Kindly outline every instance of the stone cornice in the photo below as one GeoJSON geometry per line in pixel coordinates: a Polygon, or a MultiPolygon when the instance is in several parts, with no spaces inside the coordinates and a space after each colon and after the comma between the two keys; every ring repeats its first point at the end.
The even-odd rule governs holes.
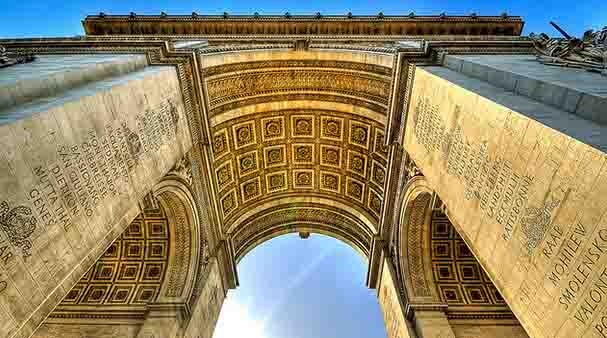
{"type": "Polygon", "coordinates": [[[386,36],[401,35],[484,35],[517,36],[521,34],[524,23],[519,16],[478,16],[473,14],[468,16],[418,16],[414,15],[404,16],[377,15],[373,16],[359,16],[309,15],[274,15],[270,16],[248,15],[198,15],[194,13],[190,15],[135,15],[107,15],[100,13],[100,15],[88,16],[82,22],[87,35],[160,35],[183,34],[208,35],[253,35],[257,34],[276,35],[382,35],[386,36]]]}

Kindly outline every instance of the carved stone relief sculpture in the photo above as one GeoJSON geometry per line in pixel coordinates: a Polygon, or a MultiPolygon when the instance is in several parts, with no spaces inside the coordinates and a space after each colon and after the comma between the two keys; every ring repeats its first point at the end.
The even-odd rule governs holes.
{"type": "Polygon", "coordinates": [[[585,69],[589,71],[601,73],[603,76],[607,76],[607,26],[597,31],[590,30],[586,31],[581,39],[573,37],[568,34],[552,21],[551,24],[565,37],[561,38],[551,38],[547,35],[543,33],[538,35],[534,34],[529,34],[532,40],[536,49],[538,61],[544,64],[585,69]]]}
{"type": "Polygon", "coordinates": [[[22,55],[12,54],[8,52],[4,46],[0,45],[0,68],[5,68],[17,64],[25,63],[34,61],[36,58],[34,54],[30,53],[22,55]]]}

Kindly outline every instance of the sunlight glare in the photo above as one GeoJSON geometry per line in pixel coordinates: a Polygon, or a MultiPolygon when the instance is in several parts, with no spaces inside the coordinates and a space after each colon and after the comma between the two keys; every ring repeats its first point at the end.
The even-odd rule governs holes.
{"type": "Polygon", "coordinates": [[[233,338],[237,337],[258,338],[268,338],[265,333],[262,321],[253,317],[252,313],[247,306],[236,301],[236,298],[228,296],[223,305],[218,323],[213,335],[213,338],[233,338]]]}

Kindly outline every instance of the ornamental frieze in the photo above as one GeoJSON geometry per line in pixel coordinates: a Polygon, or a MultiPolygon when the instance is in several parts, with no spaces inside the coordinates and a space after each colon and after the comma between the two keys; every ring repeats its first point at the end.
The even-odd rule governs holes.
{"type": "Polygon", "coordinates": [[[225,103],[258,95],[264,95],[278,93],[301,92],[309,91],[332,92],[357,97],[387,106],[390,87],[390,80],[385,78],[355,73],[321,70],[311,70],[297,69],[295,70],[284,70],[238,74],[216,78],[207,81],[207,89],[210,100],[209,104],[212,109],[225,103]]]}

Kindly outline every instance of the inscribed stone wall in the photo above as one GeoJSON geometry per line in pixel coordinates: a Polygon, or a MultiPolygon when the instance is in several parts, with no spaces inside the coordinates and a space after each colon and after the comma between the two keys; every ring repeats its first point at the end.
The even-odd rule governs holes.
{"type": "Polygon", "coordinates": [[[607,337],[607,226],[605,218],[607,191],[606,155],[598,149],[604,149],[606,130],[601,126],[483,83],[479,81],[440,67],[417,68],[408,114],[405,147],[448,208],[451,220],[479,260],[531,337],[607,337]]]}
{"type": "Polygon", "coordinates": [[[389,266],[390,262],[386,259],[384,259],[379,289],[378,288],[379,296],[378,295],[379,301],[382,311],[388,338],[406,338],[415,337],[415,334],[411,335],[411,329],[404,316],[404,312],[400,302],[397,287],[395,284],[395,276],[392,270],[389,266]]]}
{"type": "Polygon", "coordinates": [[[63,297],[88,268],[105,250],[139,212],[137,203],[191,146],[177,75],[173,67],[148,67],[141,71],[88,85],[47,101],[36,102],[17,108],[25,118],[0,126],[0,257],[0,337],[10,337],[16,332],[28,336],[63,297]]]}

